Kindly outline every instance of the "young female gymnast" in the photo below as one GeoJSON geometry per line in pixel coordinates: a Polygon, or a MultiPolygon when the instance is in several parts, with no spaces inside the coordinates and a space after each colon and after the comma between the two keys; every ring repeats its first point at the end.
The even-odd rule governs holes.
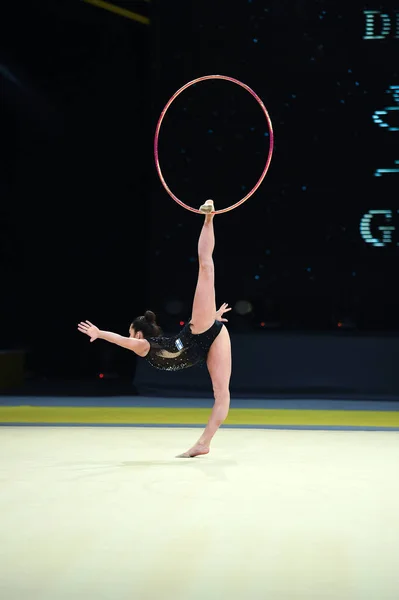
{"type": "Polygon", "coordinates": [[[209,453],[211,440],[228,415],[230,400],[229,386],[231,373],[231,345],[228,331],[223,323],[228,321],[222,316],[231,309],[224,303],[217,312],[215,301],[213,251],[215,243],[213,220],[214,203],[210,199],[199,209],[206,216],[200,235],[198,243],[199,274],[193,303],[192,316],[189,322],[176,336],[162,336],[153,312],[149,311],[134,320],[129,329],[129,338],[115,333],[100,330],[89,321],[81,322],[78,326],[79,331],[89,336],[91,342],[97,339],[102,339],[133,351],[139,356],[145,359],[155,368],[173,371],[191,367],[205,360],[211,378],[214,395],[214,405],[206,427],[196,444],[178,458],[190,458],[209,453]]]}

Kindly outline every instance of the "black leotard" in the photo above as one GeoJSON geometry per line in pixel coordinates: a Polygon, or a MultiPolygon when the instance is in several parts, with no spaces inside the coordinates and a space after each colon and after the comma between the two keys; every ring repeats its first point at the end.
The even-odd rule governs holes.
{"type": "Polygon", "coordinates": [[[219,321],[215,321],[213,325],[205,332],[201,334],[192,334],[189,322],[177,335],[171,336],[163,336],[151,338],[147,338],[150,344],[150,350],[144,358],[154,367],[161,370],[176,371],[191,367],[205,361],[211,346],[223,327],[223,323],[219,321]]]}

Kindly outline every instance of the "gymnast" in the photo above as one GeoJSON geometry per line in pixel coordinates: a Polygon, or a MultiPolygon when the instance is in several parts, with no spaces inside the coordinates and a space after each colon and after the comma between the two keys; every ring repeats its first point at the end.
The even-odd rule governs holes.
{"type": "Polygon", "coordinates": [[[97,339],[102,339],[130,350],[146,360],[154,367],[161,370],[175,371],[187,368],[205,362],[212,382],[214,397],[214,404],[207,424],[200,438],[189,450],[178,456],[180,458],[191,458],[209,453],[211,441],[228,414],[230,404],[231,350],[230,336],[224,323],[228,321],[222,316],[232,309],[225,303],[216,311],[213,253],[215,240],[213,221],[215,210],[213,200],[208,200],[199,208],[205,218],[198,242],[199,273],[193,303],[191,319],[176,336],[164,336],[156,322],[155,314],[151,311],[147,311],[132,322],[129,329],[129,338],[115,333],[101,330],[89,321],[81,322],[78,326],[79,331],[89,336],[91,342],[97,339]]]}

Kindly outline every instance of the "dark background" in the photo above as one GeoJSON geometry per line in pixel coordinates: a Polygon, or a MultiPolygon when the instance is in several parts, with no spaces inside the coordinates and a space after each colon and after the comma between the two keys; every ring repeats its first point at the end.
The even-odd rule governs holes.
{"type": "MultiPolygon", "coordinates": [[[[373,122],[375,111],[399,105],[390,87],[398,84],[398,40],[394,31],[394,3],[328,1],[146,2],[118,2],[121,6],[151,18],[148,26],[78,0],[37,3],[13,3],[2,21],[2,160],[0,220],[1,278],[0,347],[28,349],[27,367],[32,376],[81,377],[108,370],[128,375],[132,369],[131,354],[107,344],[90,344],[76,330],[77,321],[88,319],[105,329],[126,333],[132,319],[149,307],[156,311],[165,330],[174,331],[189,317],[197,272],[196,246],[202,218],[178,206],[162,188],[154,166],[152,143],[159,114],[171,95],[188,81],[207,74],[222,74],[242,80],[262,98],[270,114],[275,134],[275,150],[269,172],[259,191],[242,206],[215,219],[217,242],[215,257],[218,302],[251,301],[254,311],[247,316],[231,313],[230,332],[254,332],[274,326],[279,331],[326,332],[349,328],[352,332],[393,334],[399,330],[397,273],[399,236],[394,230],[391,244],[379,248],[365,243],[359,232],[361,217],[371,209],[392,210],[397,228],[399,172],[374,177],[376,169],[394,167],[399,157],[398,134],[373,122]],[[393,31],[385,40],[364,40],[365,24],[364,10],[371,8],[392,14],[393,31]],[[171,311],[168,302],[177,300],[179,310],[171,311]]],[[[267,157],[268,141],[263,113],[248,93],[226,81],[203,82],[183,93],[170,108],[161,131],[160,158],[165,177],[177,197],[195,207],[211,196],[220,209],[237,201],[257,180],[267,157]]],[[[397,111],[388,114],[392,129],[398,126],[397,111]]],[[[375,219],[373,233],[386,222],[375,219]]]]}

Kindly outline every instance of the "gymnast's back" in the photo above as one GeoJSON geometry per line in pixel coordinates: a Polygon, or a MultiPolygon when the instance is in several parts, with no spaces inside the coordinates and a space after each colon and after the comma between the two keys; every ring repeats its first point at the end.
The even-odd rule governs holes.
{"type": "Polygon", "coordinates": [[[150,345],[150,351],[143,357],[154,367],[161,370],[176,371],[191,367],[200,363],[206,361],[210,348],[223,327],[223,322],[215,320],[212,326],[206,332],[199,334],[192,334],[190,323],[189,321],[177,335],[171,336],[166,336],[152,337],[146,338],[150,345]]]}

